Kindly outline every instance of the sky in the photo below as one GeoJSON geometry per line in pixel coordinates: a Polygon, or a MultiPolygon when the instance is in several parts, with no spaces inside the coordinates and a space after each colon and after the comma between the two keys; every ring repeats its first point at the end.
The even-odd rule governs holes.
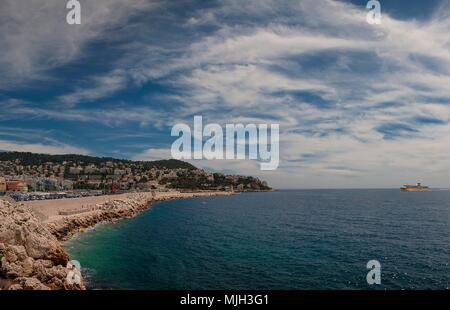
{"type": "Polygon", "coordinates": [[[0,5],[0,150],[59,154],[72,153],[140,160],[170,159],[171,129],[176,123],[193,124],[193,115],[202,115],[205,123],[280,124],[280,165],[275,171],[261,171],[258,161],[246,160],[222,161],[197,160],[191,163],[208,170],[261,177],[277,188],[386,188],[419,181],[435,187],[450,187],[450,1],[381,0],[382,20],[381,25],[369,25],[366,20],[366,1],[302,0],[224,0],[218,1],[170,0],[81,0],[81,25],[67,25],[66,20],[66,0],[1,0],[0,5]]]}

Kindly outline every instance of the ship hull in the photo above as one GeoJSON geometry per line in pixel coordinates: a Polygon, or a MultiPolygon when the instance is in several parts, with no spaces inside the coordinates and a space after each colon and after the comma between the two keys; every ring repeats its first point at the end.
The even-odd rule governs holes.
{"type": "Polygon", "coordinates": [[[427,188],[401,188],[402,191],[409,192],[421,192],[428,191],[431,189],[427,188]]]}

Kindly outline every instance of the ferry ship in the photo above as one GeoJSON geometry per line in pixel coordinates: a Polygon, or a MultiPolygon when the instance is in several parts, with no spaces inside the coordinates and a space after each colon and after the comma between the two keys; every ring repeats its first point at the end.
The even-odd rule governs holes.
{"type": "Polygon", "coordinates": [[[417,185],[405,185],[399,189],[403,190],[402,191],[412,192],[416,192],[427,191],[431,189],[427,186],[424,186],[420,183],[415,184],[417,185]]]}

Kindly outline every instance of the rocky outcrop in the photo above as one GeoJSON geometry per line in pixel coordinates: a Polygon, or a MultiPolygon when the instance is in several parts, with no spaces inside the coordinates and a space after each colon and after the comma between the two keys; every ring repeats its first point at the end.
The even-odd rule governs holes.
{"type": "Polygon", "coordinates": [[[57,239],[44,224],[40,222],[29,208],[21,204],[0,200],[0,289],[21,290],[62,290],[66,289],[75,290],[80,290],[84,289],[80,271],[69,263],[69,256],[57,239]],[[71,281],[74,274],[79,275],[80,281],[71,281]]]}

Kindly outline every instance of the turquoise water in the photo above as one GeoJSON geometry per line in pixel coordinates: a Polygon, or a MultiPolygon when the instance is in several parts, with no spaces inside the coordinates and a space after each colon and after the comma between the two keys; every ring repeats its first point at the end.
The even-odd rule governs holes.
{"type": "Polygon", "coordinates": [[[80,234],[65,244],[72,258],[80,261],[89,288],[138,289],[370,289],[366,281],[366,263],[374,258],[382,264],[382,283],[378,289],[450,289],[450,191],[433,191],[421,193],[405,193],[398,190],[300,190],[268,193],[248,193],[232,196],[176,200],[158,203],[135,218],[123,220],[117,223],[97,226],[95,230],[80,234]]]}

